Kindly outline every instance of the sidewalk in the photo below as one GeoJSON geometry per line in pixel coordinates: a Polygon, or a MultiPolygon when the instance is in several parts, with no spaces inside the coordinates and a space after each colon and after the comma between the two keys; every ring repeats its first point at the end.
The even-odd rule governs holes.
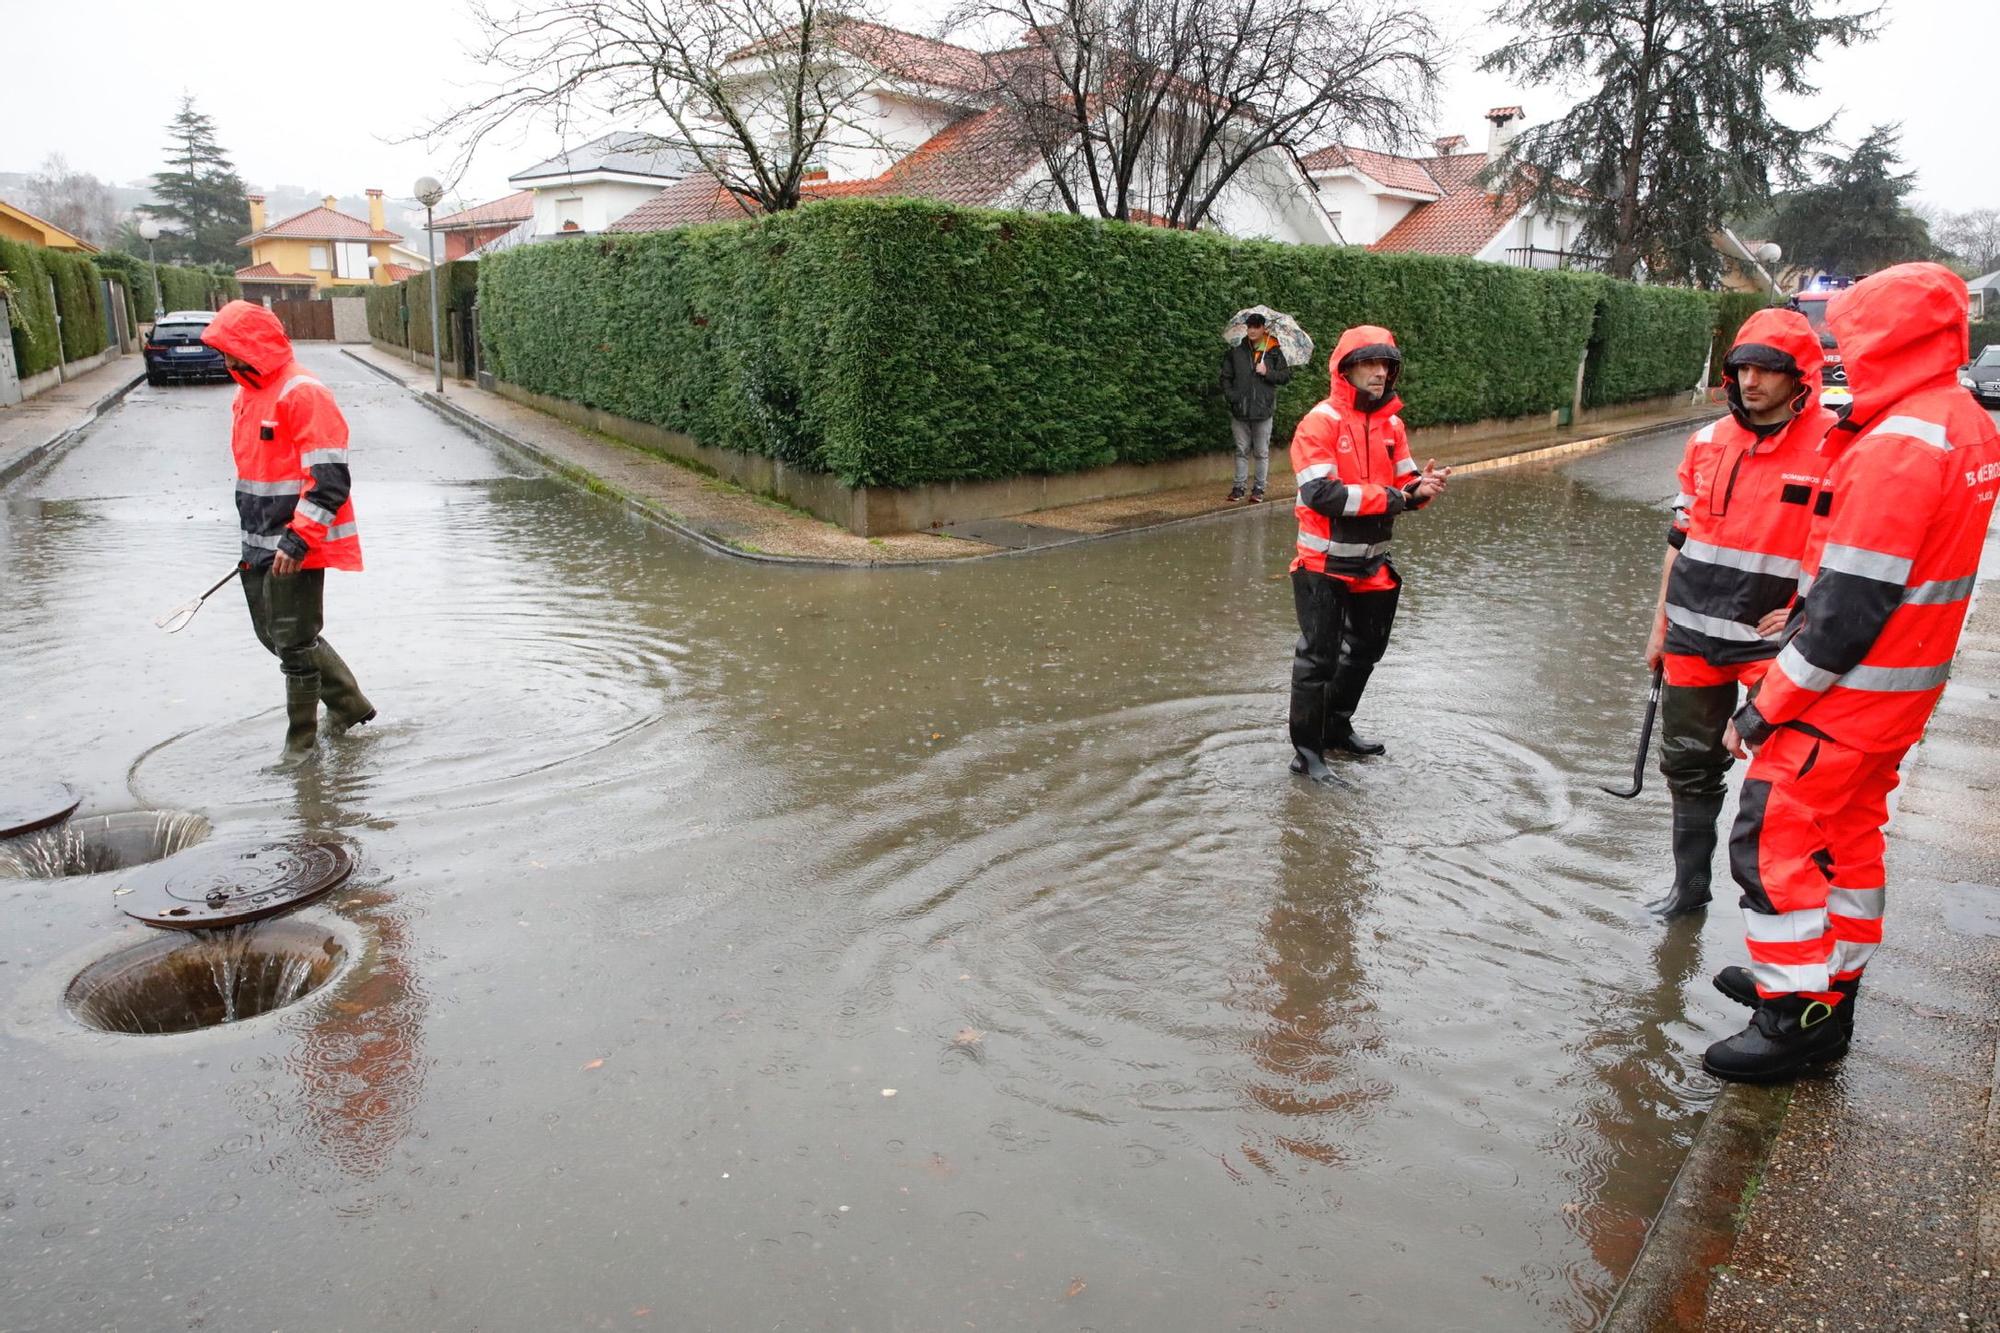
{"type": "Polygon", "coordinates": [[[0,408],[0,486],[10,482],[56,449],[145,378],[143,356],[131,354],[109,362],[22,403],[0,408]]]}
{"type": "MultiPolygon", "coordinates": [[[[789,506],[754,495],[692,468],[608,436],[594,434],[470,384],[448,380],[441,401],[429,388],[430,377],[421,367],[372,347],[345,347],[344,353],[411,390],[436,410],[485,436],[520,449],[578,483],[621,499],[644,514],[718,551],[756,559],[843,565],[911,565],[1045,549],[1143,529],[1255,511],[1255,506],[1227,504],[1228,464],[1218,459],[1216,480],[1209,484],[949,525],[935,532],[864,538],[789,506]]],[[[1614,441],[1710,419],[1714,409],[1693,410],[1620,422],[1609,433],[1538,434],[1488,442],[1493,457],[1454,469],[1459,474],[1537,461],[1596,448],[1614,441]]],[[[1281,454],[1272,467],[1269,503],[1289,506],[1295,488],[1281,454]]]]}
{"type": "Polygon", "coordinates": [[[1723,1333],[1780,1330],[2000,1327],[2000,1111],[2000,799],[2000,583],[1988,578],[1967,627],[1949,687],[1923,742],[1906,763],[1889,835],[1887,933],[1861,991],[1853,1051],[1826,1076],[1802,1080],[1791,1089],[1724,1088],[1605,1327],[1609,1329],[1703,1328],[1723,1333]]]}

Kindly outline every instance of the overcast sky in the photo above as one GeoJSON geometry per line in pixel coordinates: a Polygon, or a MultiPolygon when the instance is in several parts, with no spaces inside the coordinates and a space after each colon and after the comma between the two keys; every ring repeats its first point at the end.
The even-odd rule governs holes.
{"type": "MultiPolygon", "coordinates": [[[[218,7],[128,0],[91,5],[90,37],[81,47],[74,9],[7,0],[5,80],[10,116],[0,144],[0,171],[31,171],[50,153],[63,153],[74,167],[120,183],[137,182],[161,167],[165,128],[184,89],[211,118],[246,181],[265,186],[288,184],[341,195],[376,186],[404,196],[417,175],[440,170],[450,153],[388,143],[477,86],[481,72],[462,52],[472,38],[462,0],[347,0],[333,9],[272,3],[218,7]],[[89,50],[89,87],[79,88],[73,54],[89,50]]],[[[1862,49],[1830,52],[1816,70],[1821,95],[1795,110],[1795,124],[1839,114],[1837,129],[1850,143],[1876,122],[1902,121],[1904,159],[1920,173],[1915,196],[1953,210],[2000,204],[1990,125],[1992,74],[1981,66],[1992,43],[1973,16],[1981,7],[1943,0],[1886,0],[1882,37],[1862,49]]],[[[1487,0],[1424,0],[1458,50],[1446,80],[1436,134],[1460,133],[1483,145],[1487,107],[1519,102],[1534,122],[1558,112],[1570,101],[1557,89],[1516,87],[1472,68],[1497,37],[1480,23],[1487,0]]],[[[516,135],[488,143],[459,187],[469,202],[506,192],[506,176],[552,153],[561,143],[551,127],[523,126],[516,135]]],[[[887,14],[906,27],[927,29],[944,7],[915,0],[888,0],[887,14]]]]}

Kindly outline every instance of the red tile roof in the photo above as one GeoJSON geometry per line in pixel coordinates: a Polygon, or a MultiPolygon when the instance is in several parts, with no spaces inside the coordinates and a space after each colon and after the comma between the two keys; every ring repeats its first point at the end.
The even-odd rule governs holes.
{"type": "Polygon", "coordinates": [[[399,282],[423,273],[425,270],[393,263],[388,263],[386,269],[391,282],[399,282]]]}
{"type": "MultiPolygon", "coordinates": [[[[878,177],[860,180],[808,183],[802,191],[807,198],[890,197],[923,198],[970,206],[994,205],[1036,160],[1037,154],[1010,125],[1010,111],[996,107],[957,119],[878,177]]],[[[656,231],[694,223],[755,216],[756,205],[738,199],[711,176],[703,174],[687,178],[642,204],[607,228],[612,232],[656,231]]]]}
{"type": "Polygon", "coordinates": [[[1503,196],[1489,192],[1478,180],[1487,163],[1483,152],[1429,159],[1424,165],[1446,190],[1442,198],[1416,207],[1369,248],[1373,250],[1468,255],[1476,254],[1495,238],[1519,211],[1522,203],[1511,193],[1503,196]]]}
{"type": "Polygon", "coordinates": [[[976,92],[988,89],[994,84],[981,54],[971,49],[862,20],[848,20],[840,24],[832,38],[834,43],[889,75],[952,90],[976,92]]]}
{"type": "Polygon", "coordinates": [[[1352,169],[1390,189],[1436,197],[1444,194],[1444,187],[1426,168],[1423,160],[1337,144],[1333,144],[1309,154],[1301,160],[1307,173],[1352,169]]]}
{"type": "Polygon", "coordinates": [[[501,198],[485,202],[436,219],[432,222],[432,231],[466,229],[517,223],[531,217],[534,211],[532,190],[521,190],[501,198]]]}
{"type": "Polygon", "coordinates": [[[235,270],[235,277],[241,281],[297,283],[315,284],[316,280],[312,275],[285,274],[277,271],[272,263],[265,262],[235,270]]]}
{"type": "Polygon", "coordinates": [[[317,206],[279,221],[239,239],[237,245],[248,245],[257,239],[272,238],[379,241],[396,242],[404,239],[400,234],[385,230],[375,231],[363,220],[324,206],[317,206]]]}

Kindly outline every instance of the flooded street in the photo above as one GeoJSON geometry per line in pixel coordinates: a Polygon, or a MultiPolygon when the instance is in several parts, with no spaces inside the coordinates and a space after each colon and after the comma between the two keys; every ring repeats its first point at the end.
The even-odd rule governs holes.
{"type": "Polygon", "coordinates": [[[383,714],[296,775],[276,773],[284,688],[231,586],[175,637],[151,620],[221,577],[235,556],[226,388],[139,389],[56,460],[0,492],[0,760],[14,776],[71,781],[88,815],[140,809],[196,812],[224,835],[335,835],[355,854],[352,879],[302,916],[352,943],[339,974],[296,1006],[248,1022],[165,1036],[95,1032],[64,1009],[71,977],[154,934],[119,913],[114,874],[0,883],[0,1329],[1528,1329],[1589,1327],[1630,1264],[1715,1086],[1697,1070],[1701,1047],[1742,1022],[1707,977],[1741,952],[1731,890],[1704,921],[1665,930],[1640,910],[1668,881],[1665,790],[1620,803],[1595,789],[1629,774],[1645,682],[1639,660],[1682,434],[1457,482],[1440,506],[1399,525],[1402,619],[1357,720],[1390,754],[1338,767],[1348,787],[1313,789],[1285,772],[1293,526],[1288,505],[1024,557],[882,573],[780,568],[717,557],[493,450],[323,346],[303,354],[348,411],[366,574],[328,576],[327,631],[383,714]]]}

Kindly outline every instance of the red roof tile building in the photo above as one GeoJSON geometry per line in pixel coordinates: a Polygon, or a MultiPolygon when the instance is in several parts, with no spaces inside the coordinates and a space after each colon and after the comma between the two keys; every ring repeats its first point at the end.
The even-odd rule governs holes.
{"type": "Polygon", "coordinates": [[[489,201],[434,219],[429,230],[441,237],[440,263],[462,259],[474,249],[510,231],[534,215],[534,191],[523,189],[497,199],[489,201]]]}
{"type": "MultiPolygon", "coordinates": [[[[1000,100],[999,77],[1017,61],[1037,58],[1035,45],[989,54],[872,23],[850,20],[838,25],[831,43],[853,60],[865,83],[853,112],[861,127],[823,146],[803,193],[808,200],[842,197],[915,197],[971,206],[1046,207],[1052,194],[1040,154],[1000,100]]],[[[1244,171],[1242,187],[1215,213],[1213,225],[1231,234],[1312,243],[1336,243],[1342,238],[1292,156],[1273,150],[1244,171]]],[[[755,202],[736,197],[713,176],[697,170],[627,213],[607,229],[616,232],[640,232],[755,215],[755,202]]],[[[764,47],[738,52],[739,77],[755,77],[764,47]]]]}
{"type": "Polygon", "coordinates": [[[1576,251],[1582,216],[1574,209],[1533,210],[1519,189],[1504,188],[1486,179],[1488,166],[1503,152],[1523,116],[1520,107],[1499,107],[1486,113],[1492,129],[1486,150],[1469,150],[1464,135],[1438,139],[1431,155],[1405,156],[1334,144],[1305,156],[1301,162],[1327,208],[1334,213],[1348,242],[1378,250],[1457,255],[1538,268],[1594,267],[1597,258],[1576,251]]]}
{"type": "Polygon", "coordinates": [[[335,199],[328,195],[320,205],[272,222],[266,222],[263,196],[248,196],[252,230],[237,243],[250,249],[250,263],[236,271],[247,300],[295,299],[332,287],[388,283],[392,249],[403,237],[385,226],[383,191],[371,189],[367,193],[370,216],[366,221],[335,209],[335,199]]]}

